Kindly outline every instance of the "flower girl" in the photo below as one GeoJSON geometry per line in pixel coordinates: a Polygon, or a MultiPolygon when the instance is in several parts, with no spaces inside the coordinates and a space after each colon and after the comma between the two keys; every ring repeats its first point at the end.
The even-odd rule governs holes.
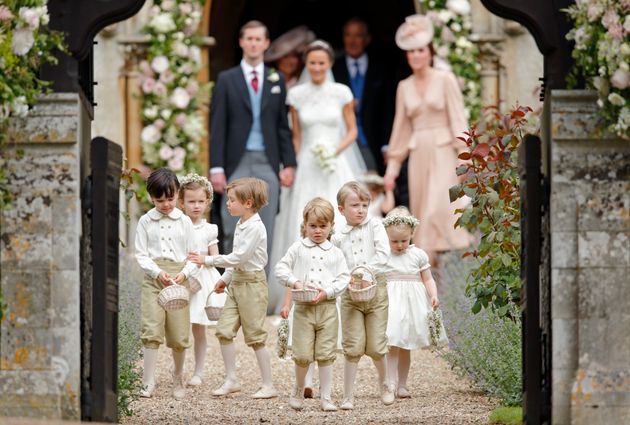
{"type": "MultiPolygon", "coordinates": [[[[195,233],[189,236],[194,238],[194,248],[197,253],[204,255],[218,255],[218,226],[209,223],[203,218],[213,198],[213,187],[207,179],[194,173],[190,173],[180,180],[179,200],[183,211],[192,220],[195,233]]],[[[217,294],[212,291],[216,282],[220,279],[220,275],[214,267],[200,266],[190,279],[198,279],[202,289],[190,296],[190,318],[194,340],[195,362],[195,371],[187,385],[194,386],[199,386],[202,382],[204,363],[207,348],[206,333],[206,326],[216,324],[208,320],[205,311],[206,304],[214,306],[224,306],[226,294],[217,294]]]]}
{"type": "Polygon", "coordinates": [[[432,341],[429,326],[429,313],[439,306],[436,284],[431,273],[427,254],[421,249],[409,244],[419,221],[404,207],[397,207],[391,211],[383,221],[390,243],[391,255],[386,267],[387,285],[390,306],[388,318],[387,335],[389,343],[388,368],[391,385],[395,387],[398,398],[409,398],[410,394],[407,388],[407,382],[410,366],[410,351],[419,348],[428,347],[432,344],[444,344],[448,341],[440,322],[438,341],[432,341]]]}

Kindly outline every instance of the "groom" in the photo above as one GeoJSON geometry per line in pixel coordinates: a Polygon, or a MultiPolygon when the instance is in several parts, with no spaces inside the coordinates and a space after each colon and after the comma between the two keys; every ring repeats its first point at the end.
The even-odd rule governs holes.
{"type": "MultiPolygon", "coordinates": [[[[286,94],[285,83],[282,76],[264,65],[263,56],[270,43],[268,30],[264,24],[258,21],[250,21],[240,29],[239,44],[243,52],[243,58],[239,65],[220,73],[214,88],[211,102],[210,179],[215,191],[223,194],[227,183],[241,177],[256,177],[265,181],[269,188],[269,204],[259,212],[267,231],[268,255],[271,248],[275,217],[278,211],[280,184],[289,188],[293,183],[296,160],[287,119],[286,94]]],[[[232,253],[232,243],[234,231],[238,218],[231,217],[227,210],[226,203],[222,201],[221,212],[224,236],[224,253],[232,253]]]]}

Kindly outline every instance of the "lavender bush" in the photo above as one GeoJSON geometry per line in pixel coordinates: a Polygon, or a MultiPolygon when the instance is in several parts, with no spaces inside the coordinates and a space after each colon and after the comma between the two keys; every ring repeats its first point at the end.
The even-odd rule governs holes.
{"type": "Polygon", "coordinates": [[[457,373],[470,379],[477,387],[490,396],[497,398],[505,405],[520,405],[522,401],[521,338],[521,322],[518,314],[511,315],[514,319],[500,318],[489,309],[484,309],[475,315],[471,309],[474,300],[465,295],[466,277],[473,261],[460,259],[460,254],[452,253],[445,258],[444,283],[441,296],[444,322],[450,342],[450,349],[441,353],[457,373]]]}
{"type": "Polygon", "coordinates": [[[140,327],[141,323],[140,316],[140,292],[142,277],[142,273],[137,266],[134,257],[122,248],[119,262],[120,266],[119,273],[120,278],[119,287],[118,359],[118,412],[119,418],[125,416],[132,416],[133,414],[130,404],[137,399],[142,388],[142,374],[139,362],[141,354],[140,327]]]}

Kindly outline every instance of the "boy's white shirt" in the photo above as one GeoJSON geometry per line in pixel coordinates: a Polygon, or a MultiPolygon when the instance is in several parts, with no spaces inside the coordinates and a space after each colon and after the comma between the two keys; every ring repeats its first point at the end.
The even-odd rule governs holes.
{"type": "Polygon", "coordinates": [[[291,245],[287,252],[275,267],[276,276],[280,283],[291,288],[296,281],[304,282],[306,275],[311,286],[324,289],[328,299],[336,298],[341,295],[348,285],[350,277],[345,258],[342,251],[329,241],[318,244],[305,237],[291,245]]]}
{"type": "Polygon", "coordinates": [[[197,266],[186,259],[189,253],[194,251],[194,229],[191,219],[176,207],[168,215],[164,215],[155,208],[153,208],[141,217],[136,228],[135,246],[136,258],[143,271],[153,279],[157,278],[161,270],[154,260],[167,260],[186,263],[182,271],[187,278],[197,266]]]}
{"type": "Polygon", "coordinates": [[[239,220],[236,226],[233,241],[233,250],[230,254],[214,256],[205,256],[205,263],[207,266],[226,267],[221,279],[227,286],[232,280],[233,269],[248,272],[262,271],[266,265],[268,260],[267,247],[267,234],[266,229],[258,213],[256,213],[243,223],[239,220]]]}
{"type": "Polygon", "coordinates": [[[334,234],[332,240],[333,244],[341,249],[346,259],[347,266],[351,270],[358,266],[367,266],[375,273],[383,273],[390,254],[390,248],[387,234],[381,220],[370,217],[367,217],[363,222],[355,226],[347,225],[343,226],[340,232],[334,234]]]}

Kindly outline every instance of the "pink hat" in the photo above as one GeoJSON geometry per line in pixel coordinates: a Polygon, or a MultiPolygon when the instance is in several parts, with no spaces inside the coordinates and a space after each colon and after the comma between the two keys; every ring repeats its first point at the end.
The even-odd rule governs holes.
{"type": "Polygon", "coordinates": [[[265,53],[264,58],[265,62],[273,62],[294,51],[300,55],[306,46],[315,39],[315,34],[305,26],[303,25],[292,29],[273,40],[269,48],[265,53]]]}
{"type": "Polygon", "coordinates": [[[433,26],[430,19],[424,15],[417,14],[405,17],[405,21],[397,30],[395,38],[397,46],[404,50],[411,50],[421,48],[426,46],[432,41],[434,32],[433,26]]]}

